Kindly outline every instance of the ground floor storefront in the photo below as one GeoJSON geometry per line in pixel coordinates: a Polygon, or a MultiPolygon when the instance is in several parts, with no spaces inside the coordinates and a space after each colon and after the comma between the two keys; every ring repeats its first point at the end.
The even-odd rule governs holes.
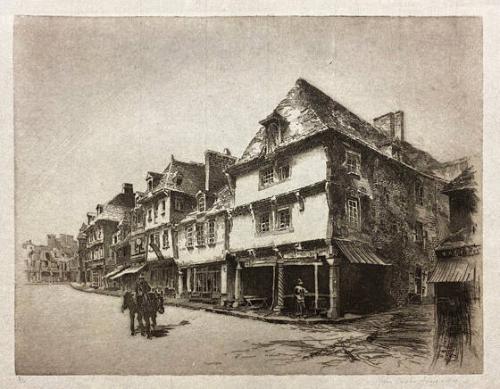
{"type": "Polygon", "coordinates": [[[187,298],[191,301],[199,301],[219,305],[223,305],[233,300],[232,296],[229,291],[232,287],[234,276],[234,266],[232,266],[225,261],[217,261],[215,262],[210,262],[181,267],[179,274],[178,287],[180,296],[187,298]]]}
{"type": "Polygon", "coordinates": [[[152,288],[159,290],[165,297],[175,297],[179,271],[175,262],[171,258],[166,260],[160,260],[148,262],[147,266],[143,272],[146,280],[152,288]]]}
{"type": "Polygon", "coordinates": [[[292,315],[323,316],[334,318],[348,313],[363,314],[384,310],[389,307],[390,266],[381,259],[368,244],[349,240],[334,240],[330,247],[323,241],[301,242],[292,246],[254,249],[234,253],[235,270],[234,275],[234,305],[261,308],[292,315]],[[301,297],[297,298],[298,293],[303,295],[303,304],[301,297]]]}

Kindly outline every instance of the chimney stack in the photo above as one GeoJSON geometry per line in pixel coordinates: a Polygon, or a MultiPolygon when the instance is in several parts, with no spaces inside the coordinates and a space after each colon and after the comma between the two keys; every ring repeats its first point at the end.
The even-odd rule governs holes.
{"type": "Polygon", "coordinates": [[[124,194],[132,194],[133,192],[133,184],[129,183],[123,183],[122,186],[122,190],[124,194]]]}
{"type": "Polygon", "coordinates": [[[236,160],[236,157],[231,156],[229,149],[225,148],[223,152],[219,152],[208,150],[205,151],[205,190],[210,191],[216,191],[223,187],[227,182],[224,172],[226,168],[234,164],[236,160]]]}
{"type": "Polygon", "coordinates": [[[374,119],[373,120],[374,126],[378,129],[383,132],[386,137],[393,141],[395,140],[404,141],[404,115],[403,111],[397,111],[395,112],[390,112],[374,119]]]}

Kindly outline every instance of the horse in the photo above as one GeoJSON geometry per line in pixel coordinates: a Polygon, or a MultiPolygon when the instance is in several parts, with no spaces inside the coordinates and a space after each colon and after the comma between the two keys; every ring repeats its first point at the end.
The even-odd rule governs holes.
{"type": "Polygon", "coordinates": [[[136,298],[132,292],[128,291],[123,295],[122,313],[125,309],[129,309],[131,336],[135,335],[135,325],[134,321],[136,313],[138,324],[142,335],[147,335],[148,340],[152,338],[151,331],[151,327],[156,328],[156,319],[157,313],[164,314],[164,299],[160,294],[153,292],[148,292],[144,297],[138,305],[138,303],[136,298]]]}

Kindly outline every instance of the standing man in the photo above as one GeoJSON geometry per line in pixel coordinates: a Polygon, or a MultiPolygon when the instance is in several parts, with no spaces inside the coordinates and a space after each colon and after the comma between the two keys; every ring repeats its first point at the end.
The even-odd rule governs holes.
{"type": "Polygon", "coordinates": [[[297,280],[297,284],[294,289],[294,292],[296,304],[296,315],[300,317],[304,317],[305,307],[305,295],[308,291],[303,287],[303,283],[301,279],[300,278],[297,280]]]}

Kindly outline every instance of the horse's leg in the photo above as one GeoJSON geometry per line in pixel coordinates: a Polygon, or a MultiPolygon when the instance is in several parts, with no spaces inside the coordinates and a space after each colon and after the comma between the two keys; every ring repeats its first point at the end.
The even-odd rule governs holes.
{"type": "Polygon", "coordinates": [[[153,330],[155,329],[157,324],[156,323],[157,314],[156,311],[153,313],[152,314],[152,318],[151,316],[152,322],[152,326],[153,330]]]}
{"type": "Polygon", "coordinates": [[[146,335],[145,334],[143,322],[143,315],[139,309],[137,312],[137,318],[139,325],[139,329],[141,333],[142,336],[146,335]]]}
{"type": "Polygon", "coordinates": [[[150,339],[152,338],[151,331],[150,316],[152,315],[149,313],[145,313],[144,318],[145,318],[146,330],[147,338],[150,339]]]}
{"type": "Polygon", "coordinates": [[[132,309],[129,310],[130,321],[130,325],[131,335],[134,336],[135,334],[135,311],[134,313],[132,309]]]}

